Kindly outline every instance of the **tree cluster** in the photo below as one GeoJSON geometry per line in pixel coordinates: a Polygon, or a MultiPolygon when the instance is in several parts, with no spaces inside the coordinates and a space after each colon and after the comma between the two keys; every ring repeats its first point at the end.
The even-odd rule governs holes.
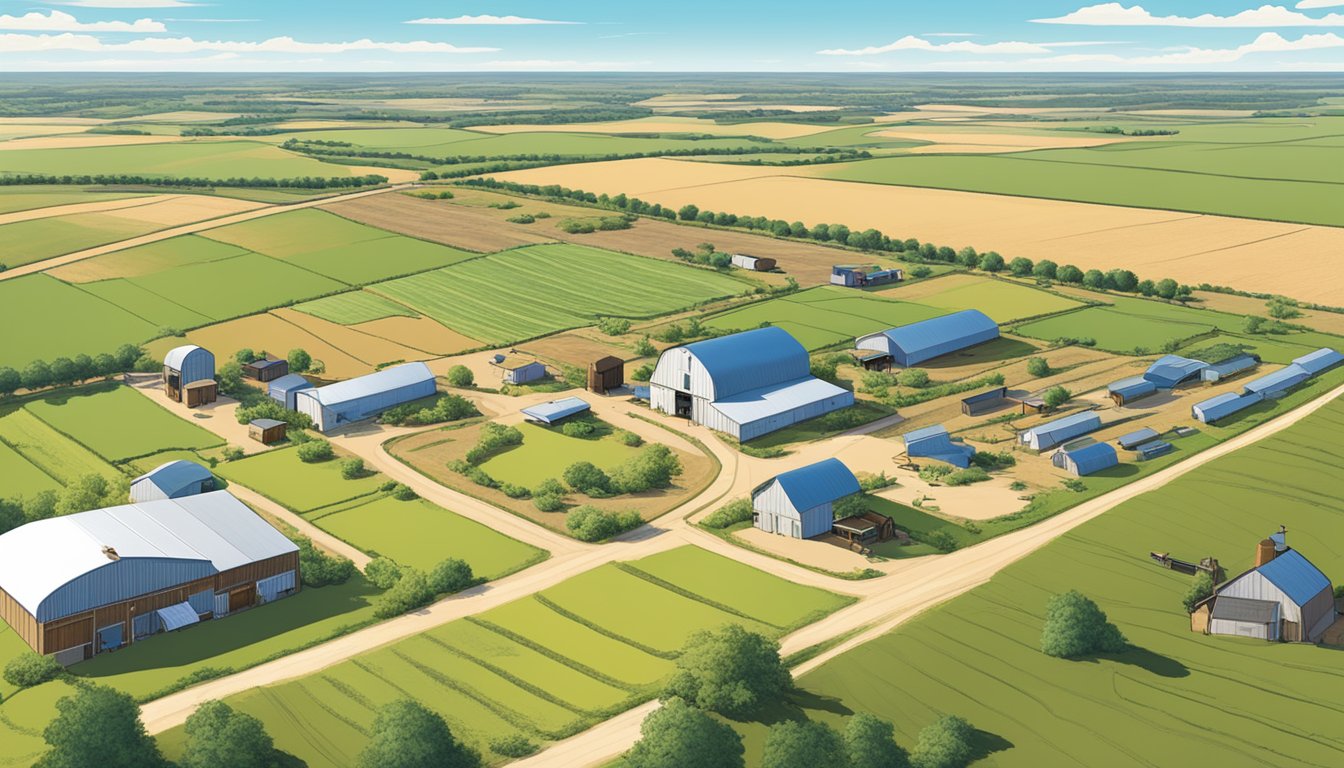
{"type": "Polygon", "coordinates": [[[19,389],[38,390],[51,386],[65,386],[133,370],[144,352],[140,347],[130,344],[124,344],[111,353],[101,353],[96,355],[78,354],[72,357],[58,356],[49,362],[44,360],[34,360],[21,372],[11,367],[0,365],[0,397],[10,396],[19,389]]]}
{"type": "Polygon", "coordinates": [[[566,515],[566,529],[578,540],[588,542],[603,541],[621,533],[641,526],[644,521],[637,511],[612,512],[587,505],[575,508],[566,515]]]}
{"type": "Polygon", "coordinates": [[[1095,602],[1075,590],[1071,591],[1051,597],[1047,604],[1041,640],[1041,650],[1049,656],[1072,659],[1099,653],[1118,653],[1124,651],[1128,643],[1118,628],[1108,620],[1107,616],[1095,602]]]}
{"type": "Polygon", "coordinates": [[[215,179],[197,177],[149,176],[134,174],[52,175],[23,174],[19,175],[0,175],[0,186],[41,185],[133,185],[171,187],[208,188],[222,187],[249,188],[332,189],[378,186],[387,183],[388,177],[374,174],[338,177],[314,177],[310,176],[285,178],[237,177],[215,179]]]}
{"type": "MultiPolygon", "coordinates": [[[[473,403],[462,396],[454,394],[440,396],[432,407],[417,407],[412,403],[396,406],[383,412],[378,421],[386,424],[419,426],[459,420],[480,414],[473,403]]],[[[466,384],[455,384],[455,386],[469,386],[472,381],[470,370],[462,366],[455,366],[466,371],[467,376],[463,378],[460,374],[455,377],[450,369],[450,380],[466,381],[466,384]]]]}
{"type": "Polygon", "coordinates": [[[45,490],[31,495],[11,498],[0,498],[0,534],[29,522],[123,504],[128,493],[129,483],[124,477],[111,480],[99,474],[86,474],[78,477],[59,491],[45,490]]]}

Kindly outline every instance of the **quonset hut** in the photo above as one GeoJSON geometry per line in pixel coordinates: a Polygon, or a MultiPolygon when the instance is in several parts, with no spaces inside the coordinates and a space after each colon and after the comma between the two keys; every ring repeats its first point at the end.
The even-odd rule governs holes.
{"type": "Polygon", "coordinates": [[[970,466],[971,459],[975,454],[975,448],[952,440],[947,429],[942,425],[935,425],[905,433],[901,436],[906,448],[906,455],[911,458],[922,457],[936,459],[964,469],[970,466]]]}
{"type": "Polygon", "coordinates": [[[654,409],[690,420],[728,434],[744,442],[785,427],[854,404],[853,393],[811,375],[809,357],[802,345],[781,328],[767,327],[670,348],[662,353],[650,381],[650,403],[654,409]]]}
{"type": "Polygon", "coordinates": [[[1107,443],[1095,442],[1078,448],[1061,448],[1052,458],[1053,465],[1059,467],[1076,476],[1086,476],[1119,464],[1117,451],[1107,443]]]}
{"type": "Polygon", "coordinates": [[[1000,329],[993,320],[979,310],[966,310],[859,337],[855,346],[860,350],[873,350],[890,356],[896,365],[907,367],[998,338],[1000,329]]]}
{"type": "Polygon", "coordinates": [[[195,345],[184,345],[169,350],[164,359],[162,378],[166,395],[172,400],[185,403],[189,408],[217,400],[217,385],[215,381],[215,358],[210,351],[195,345]]]}
{"type": "Polygon", "coordinates": [[[360,377],[318,388],[298,390],[295,397],[296,410],[309,416],[317,430],[325,432],[341,425],[371,417],[398,405],[434,395],[437,390],[434,374],[425,363],[415,362],[391,367],[360,377]]]}
{"type": "Polygon", "coordinates": [[[830,532],[834,521],[833,503],[843,498],[859,492],[861,488],[856,478],[846,465],[833,457],[816,463],[783,473],[752,490],[753,524],[761,530],[794,538],[808,539],[830,532]]]}
{"type": "Polygon", "coordinates": [[[1019,442],[1034,450],[1045,450],[1078,437],[1082,436],[1101,428],[1102,424],[1099,415],[1091,411],[1084,411],[1047,422],[1019,433],[1019,442]]]}
{"type": "Polygon", "coordinates": [[[134,479],[130,485],[130,501],[138,502],[178,498],[213,491],[215,487],[215,478],[209,470],[197,463],[185,460],[177,460],[162,464],[149,472],[134,479]]]}
{"type": "Polygon", "coordinates": [[[137,503],[32,522],[0,535],[0,615],[29,646],[68,665],[143,638],[284,597],[299,589],[299,547],[224,490],[182,498],[137,503]]]}
{"type": "Polygon", "coordinates": [[[270,397],[280,403],[288,410],[296,410],[296,396],[299,391],[314,387],[306,378],[299,374],[288,374],[269,382],[267,390],[270,397]]]}

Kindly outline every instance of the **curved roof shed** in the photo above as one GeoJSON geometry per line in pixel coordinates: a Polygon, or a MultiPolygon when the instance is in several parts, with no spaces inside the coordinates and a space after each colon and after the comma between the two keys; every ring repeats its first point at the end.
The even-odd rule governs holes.
{"type": "Polygon", "coordinates": [[[888,353],[899,366],[907,367],[978,344],[999,338],[998,324],[982,312],[971,309],[913,323],[860,337],[856,343],[857,349],[870,349],[888,353]]]}
{"type": "Polygon", "coordinates": [[[130,498],[132,502],[179,498],[214,490],[214,477],[208,469],[197,463],[185,460],[175,460],[163,464],[133,480],[130,486],[130,498]]]}
{"type": "Polygon", "coordinates": [[[164,359],[164,368],[176,373],[180,376],[179,387],[198,381],[215,378],[215,359],[213,354],[208,350],[196,345],[183,345],[172,349],[167,352],[164,359]]]}

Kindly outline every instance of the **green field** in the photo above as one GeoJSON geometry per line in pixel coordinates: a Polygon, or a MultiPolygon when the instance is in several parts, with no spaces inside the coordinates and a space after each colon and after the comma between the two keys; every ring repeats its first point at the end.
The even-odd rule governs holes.
{"type": "Polygon", "coordinates": [[[559,430],[528,423],[517,425],[525,437],[522,445],[511,448],[488,459],[479,466],[491,476],[503,482],[509,482],[531,488],[549,478],[559,478],[566,467],[578,461],[588,461],[605,470],[610,470],[637,454],[639,449],[624,445],[611,436],[595,439],[568,437],[559,430]]]}
{"type": "MultiPolygon", "coordinates": [[[[713,606],[738,601],[751,612],[790,625],[812,620],[844,603],[840,598],[766,575],[711,554],[673,551],[624,566],[656,570],[672,587],[664,587],[614,565],[600,566],[541,593],[435,629],[344,662],[315,675],[259,689],[227,699],[231,705],[273,722],[293,723],[293,727],[270,729],[279,747],[305,761],[310,768],[349,766],[366,741],[376,706],[409,695],[441,713],[457,736],[482,751],[490,763],[501,762],[487,747],[491,738],[518,733],[542,743],[570,735],[652,696],[657,683],[672,671],[672,662],[619,639],[615,635],[636,635],[676,652],[689,632],[736,621],[777,636],[780,632],[755,619],[729,613],[713,606]],[[751,600],[744,599],[731,579],[740,579],[751,600]],[[703,571],[723,578],[707,578],[703,571]]],[[[184,738],[180,728],[159,737],[170,756],[179,752],[184,738]]]]}
{"type": "Polygon", "coordinates": [[[393,316],[420,317],[417,313],[398,303],[379,295],[364,290],[356,290],[321,298],[294,306],[293,309],[337,324],[352,325],[393,316]]]}
{"type": "Polygon", "coordinates": [[[245,249],[197,235],[184,235],[109,253],[79,263],[79,268],[94,267],[101,273],[112,276],[129,278],[152,274],[187,265],[223,260],[248,253],[245,249]]]}
{"type": "Polygon", "coordinates": [[[509,538],[487,527],[423,500],[400,501],[389,496],[384,496],[360,505],[312,518],[318,526],[365,552],[388,557],[401,564],[427,571],[446,558],[455,557],[466,560],[479,578],[496,579],[544,556],[541,550],[509,538]]]}
{"type": "Polygon", "coordinates": [[[99,298],[44,274],[35,274],[0,282],[0,327],[25,330],[21,333],[7,333],[4,344],[0,345],[0,364],[20,369],[36,359],[50,360],[58,356],[112,352],[123,343],[139,343],[155,335],[157,326],[99,298]]]}
{"type": "Polygon", "coordinates": [[[129,387],[114,384],[71,391],[59,391],[28,403],[25,407],[43,421],[91,449],[109,461],[116,462],[169,449],[196,449],[219,445],[224,442],[220,437],[175,415],[129,387]]]}
{"type": "Polygon", "coordinates": [[[64,216],[60,216],[17,222],[0,226],[0,263],[11,268],[100,245],[115,242],[156,230],[160,225],[135,221],[105,214],[87,213],[64,216]]]}
{"type": "Polygon", "coordinates": [[[1338,657],[1333,649],[1295,644],[1275,644],[1192,633],[1180,603],[1191,577],[1155,567],[1146,554],[1155,549],[1189,560],[1215,555],[1231,576],[1252,565],[1255,543],[1284,523],[1291,543],[1330,576],[1344,572],[1344,552],[1336,544],[1344,528],[1336,509],[1344,465],[1328,447],[1344,427],[1344,401],[1336,401],[1285,432],[1206,465],[1077,528],[999,573],[988,583],[921,616],[895,632],[848,653],[800,679],[804,694],[831,702],[827,712],[812,710],[809,715],[837,723],[835,712],[867,711],[895,721],[899,741],[910,746],[917,730],[943,712],[960,714],[997,740],[1000,751],[981,764],[1000,766],[1081,765],[1333,765],[1344,745],[1337,728],[1338,657]],[[1075,661],[1052,659],[1037,650],[1044,606],[1049,595],[1076,588],[1095,599],[1127,636],[1135,649],[1117,656],[1075,661]]]}
{"type": "Polygon", "coordinates": [[[258,492],[295,511],[306,512],[374,493],[385,480],[381,475],[375,474],[352,480],[342,478],[340,472],[341,455],[325,462],[307,463],[299,459],[294,449],[279,449],[258,454],[236,461],[219,464],[215,471],[218,475],[258,492]]]}
{"type": "Polygon", "coordinates": [[[703,139],[636,137],[554,132],[491,134],[443,128],[395,128],[378,130],[334,130],[303,132],[287,135],[287,139],[349,142],[357,147],[341,149],[353,151],[363,147],[382,152],[401,152],[435,158],[465,156],[496,157],[510,155],[550,154],[567,156],[588,157],[616,154],[650,153],[685,150],[759,147],[760,143],[741,138],[703,139]]]}
{"type": "Polygon", "coordinates": [[[504,344],[592,323],[598,316],[651,317],[712,299],[743,293],[748,284],[715,272],[578,245],[556,244],[513,249],[438,270],[380,284],[371,289],[418,311],[467,336],[494,344],[504,344]]]}
{"type": "Polygon", "coordinates": [[[58,481],[15,449],[0,441],[0,477],[4,477],[4,487],[0,494],[7,498],[28,497],[46,490],[57,491],[62,487],[58,481]]]}
{"type": "Polygon", "coordinates": [[[140,197],[149,193],[109,192],[89,190],[79,187],[55,185],[51,186],[13,186],[0,188],[0,214],[45,208],[61,205],[79,204],[140,197]]]}
{"type": "Polygon", "coordinates": [[[858,336],[946,314],[943,310],[914,303],[893,300],[873,294],[824,285],[791,295],[768,300],[716,315],[705,321],[706,326],[722,330],[749,330],[767,323],[785,329],[810,351],[851,340],[858,336]]]}
{"type": "MultiPolygon", "coordinates": [[[[1057,313],[1079,307],[1081,303],[1072,299],[1032,287],[997,279],[980,279],[970,276],[950,276],[928,284],[924,287],[945,286],[944,290],[912,300],[922,304],[950,311],[978,309],[1000,324],[1025,318],[1057,313]]],[[[899,287],[890,291],[891,298],[901,299],[899,287]]]]}
{"type": "Polygon", "coordinates": [[[266,144],[252,141],[186,141],[181,143],[168,143],[74,148],[13,150],[0,153],[0,174],[129,174],[166,177],[202,177],[216,179],[260,177],[264,178],[323,177],[347,177],[355,174],[348,166],[325,163],[266,144]]]}
{"type": "Polygon", "coordinates": [[[187,265],[129,280],[134,284],[166,298],[176,297],[189,305],[193,310],[216,320],[228,319],[287,304],[293,301],[342,290],[344,284],[296,266],[254,252],[226,259],[187,265]]]}
{"type": "MultiPolygon", "coordinates": [[[[63,485],[70,483],[83,474],[98,474],[113,480],[124,477],[116,469],[90,450],[58,432],[25,408],[5,407],[0,413],[0,440],[63,485]]],[[[10,496],[0,489],[0,496],[10,496]]]]}
{"type": "Polygon", "coordinates": [[[1024,336],[1050,341],[1059,338],[1094,339],[1096,348],[1112,352],[1132,353],[1140,349],[1156,353],[1165,343],[1216,330],[1240,331],[1244,323],[1244,317],[1207,310],[1200,310],[1156,301],[1108,295],[1105,299],[1111,306],[1091,307],[1026,323],[1016,328],[1016,332],[1024,336]]]}
{"type": "Polygon", "coordinates": [[[127,279],[115,278],[76,285],[80,289],[108,302],[128,310],[161,328],[178,330],[203,326],[210,323],[211,319],[188,307],[191,302],[182,303],[153,292],[127,279]]]}

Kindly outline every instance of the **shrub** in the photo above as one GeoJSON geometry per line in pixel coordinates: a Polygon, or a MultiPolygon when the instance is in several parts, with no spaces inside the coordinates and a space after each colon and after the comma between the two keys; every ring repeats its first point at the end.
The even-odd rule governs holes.
{"type": "Polygon", "coordinates": [[[511,498],[519,499],[531,497],[531,492],[527,487],[507,482],[501,482],[498,489],[511,498]]]}
{"type": "Polygon", "coordinates": [[[401,577],[391,588],[378,598],[375,604],[375,616],[384,619],[391,618],[426,605],[433,600],[434,594],[424,573],[412,568],[403,570],[401,577]]]}
{"type": "Polygon", "coordinates": [[[457,387],[471,387],[474,383],[474,375],[472,370],[461,364],[450,367],[446,375],[446,379],[450,385],[457,387]]]}
{"type": "Polygon", "coordinates": [[[312,359],[310,354],[301,348],[296,348],[289,351],[287,358],[290,370],[296,373],[303,373],[308,371],[312,363],[312,359]]]}
{"type": "Polygon", "coordinates": [[[418,494],[408,485],[401,483],[397,483],[392,490],[392,497],[401,501],[409,501],[418,498],[418,494]]]}
{"type": "Polygon", "coordinates": [[[346,558],[330,555],[315,548],[309,538],[299,537],[294,540],[299,547],[300,568],[303,584],[310,587],[321,587],[329,585],[345,583],[356,571],[353,562],[346,558]]]}
{"type": "Polygon", "coordinates": [[[598,319],[597,326],[605,335],[614,336],[619,336],[629,332],[631,325],[631,321],[627,319],[608,317],[602,317],[598,319]]]}
{"type": "Polygon", "coordinates": [[[243,448],[235,446],[229,446],[223,449],[222,454],[223,458],[227,461],[234,461],[242,459],[246,455],[243,448]]]}
{"type": "Polygon", "coordinates": [[[540,483],[533,490],[534,495],[550,494],[563,496],[567,492],[567,488],[558,479],[552,478],[548,478],[540,483]]]}
{"type": "Polygon", "coordinates": [[[724,529],[736,524],[752,520],[754,511],[751,499],[744,498],[733,501],[708,515],[702,522],[707,527],[718,529],[724,529]]]}
{"type": "Polygon", "coordinates": [[[661,698],[678,697],[703,709],[731,717],[748,716],[780,700],[793,689],[792,677],[780,657],[778,643],[762,635],[751,632],[734,623],[715,630],[701,630],[691,635],[682,653],[676,660],[677,670],[666,684],[661,698]]]}
{"type": "Polygon", "coordinates": [[[581,461],[572,464],[564,470],[563,475],[564,480],[569,487],[590,496],[608,493],[611,487],[611,480],[604,471],[587,461],[581,461]]]}
{"type": "Polygon", "coordinates": [[[1072,396],[1071,392],[1062,386],[1056,385],[1046,390],[1042,395],[1042,399],[1047,407],[1051,409],[1057,408],[1070,400],[1072,396]]]}
{"type": "Polygon", "coordinates": [[[1211,596],[1214,590],[1214,582],[1212,576],[1207,572],[1201,571],[1196,576],[1189,589],[1183,599],[1183,604],[1187,613],[1193,612],[1196,604],[1211,596]]]}
{"type": "Polygon", "coordinates": [[[959,546],[954,536],[948,530],[938,529],[924,536],[924,542],[945,553],[955,551],[959,546]]]}
{"type": "Polygon", "coordinates": [[[564,505],[563,495],[550,493],[534,493],[532,500],[538,510],[544,512],[555,512],[563,509],[564,505]]]}
{"type": "Polygon", "coordinates": [[[401,569],[394,560],[384,557],[376,557],[365,566],[365,577],[373,585],[379,589],[386,590],[394,586],[401,577],[401,569]]]}
{"type": "Polygon", "coordinates": [[[948,475],[945,479],[945,483],[949,486],[962,486],[970,484],[989,480],[990,476],[986,470],[978,466],[973,466],[966,469],[959,470],[948,475]]]}
{"type": "Polygon", "coordinates": [[[562,425],[561,430],[564,435],[577,438],[585,438],[592,437],[597,431],[596,426],[589,421],[581,420],[571,420],[562,425]]]}
{"type": "Polygon", "coordinates": [[[507,448],[522,444],[523,440],[523,433],[515,427],[489,422],[482,427],[476,446],[469,450],[466,455],[466,460],[472,464],[478,464],[507,448]]]}
{"type": "Polygon", "coordinates": [[[357,457],[343,460],[340,464],[340,470],[343,478],[349,480],[357,479],[365,476],[367,471],[363,460],[357,457]]]}
{"type": "Polygon", "coordinates": [[[911,754],[910,762],[913,768],[964,768],[974,756],[974,728],[965,720],[959,717],[946,715],[920,731],[915,748],[911,754]]]}
{"type": "Polygon", "coordinates": [[[652,343],[649,336],[645,335],[638,340],[633,346],[634,352],[641,357],[651,357],[657,355],[657,349],[652,343]]]}
{"type": "Polygon", "coordinates": [[[920,469],[919,474],[920,479],[930,483],[939,482],[954,471],[949,465],[941,464],[930,464],[925,466],[920,469]]]}
{"type": "Polygon", "coordinates": [[[520,734],[512,734],[507,736],[495,738],[488,743],[490,751],[503,757],[518,758],[526,757],[535,753],[539,749],[538,745],[520,734]]]}
{"type": "Polygon", "coordinates": [[[682,470],[680,461],[667,445],[653,444],[645,447],[634,457],[615,468],[610,474],[610,489],[623,493],[638,493],[654,489],[666,488],[671,485],[672,478],[681,474],[682,470]]]}
{"type": "Polygon", "coordinates": [[[330,443],[325,440],[313,440],[299,446],[296,450],[298,456],[303,462],[310,463],[314,463],[329,460],[334,457],[334,452],[330,443]]]}
{"type": "Polygon", "coordinates": [[[933,272],[932,268],[926,265],[919,265],[910,270],[911,277],[918,279],[930,276],[933,272]]]}
{"type": "Polygon", "coordinates": [[[566,520],[566,529],[577,539],[587,542],[602,541],[625,531],[631,530],[643,524],[643,520],[637,512],[631,511],[617,513],[598,509],[594,507],[585,505],[577,508],[568,514],[566,520]]]}
{"type": "Polygon", "coordinates": [[[18,688],[32,687],[55,678],[63,672],[64,668],[55,658],[30,651],[25,651],[5,664],[2,676],[6,682],[18,688]]]}
{"type": "Polygon", "coordinates": [[[971,461],[976,466],[988,470],[994,470],[1014,466],[1016,463],[1016,457],[1010,452],[1004,451],[1002,452],[978,452],[971,457],[971,461]]]}
{"type": "Polygon", "coordinates": [[[428,577],[429,587],[437,594],[446,594],[455,593],[474,585],[477,581],[469,564],[463,560],[456,558],[448,558],[436,565],[431,571],[428,577]]]}
{"type": "Polygon", "coordinates": [[[1045,359],[1040,357],[1032,357],[1027,362],[1026,369],[1029,374],[1035,377],[1044,377],[1051,375],[1051,367],[1045,359]]]}
{"type": "Polygon", "coordinates": [[[1075,590],[1051,597],[1046,607],[1046,615],[1041,638],[1041,650],[1048,655],[1060,658],[1074,658],[1099,653],[1118,653],[1126,649],[1127,643],[1123,635],[1115,625],[1109,622],[1106,615],[1095,602],[1075,590]]]}
{"type": "Polygon", "coordinates": [[[635,433],[627,430],[621,430],[617,432],[617,439],[624,445],[631,447],[638,447],[643,445],[644,441],[642,437],[635,433]]]}
{"type": "Polygon", "coordinates": [[[506,221],[510,223],[521,224],[530,224],[536,222],[536,216],[529,214],[520,214],[515,216],[507,218],[506,221]]]}
{"type": "Polygon", "coordinates": [[[1075,492],[1084,492],[1087,488],[1086,484],[1081,480],[1077,478],[1067,478],[1061,481],[1062,484],[1065,489],[1075,492]]]}
{"type": "Polygon", "coordinates": [[[641,366],[631,373],[631,377],[632,381],[645,382],[649,381],[654,371],[654,366],[651,364],[646,364],[641,366]]]}
{"type": "Polygon", "coordinates": [[[387,410],[378,418],[381,423],[417,426],[459,420],[480,413],[472,403],[459,395],[449,394],[439,398],[432,408],[416,408],[414,403],[403,404],[387,410]]]}
{"type": "Polygon", "coordinates": [[[916,368],[907,368],[899,373],[896,377],[898,383],[902,386],[913,388],[923,388],[928,387],[931,383],[930,377],[925,370],[916,368]]]}

